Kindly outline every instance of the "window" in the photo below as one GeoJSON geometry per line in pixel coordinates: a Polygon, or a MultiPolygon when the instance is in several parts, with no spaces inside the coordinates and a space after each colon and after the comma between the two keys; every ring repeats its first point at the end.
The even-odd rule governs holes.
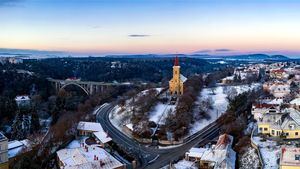
{"type": "Polygon", "coordinates": [[[264,127],[264,131],[267,131],[269,129],[265,128],[264,127]]]}
{"type": "Polygon", "coordinates": [[[298,132],[295,132],[295,135],[298,136],[298,132]]]}
{"type": "Polygon", "coordinates": [[[259,130],[262,131],[262,128],[260,126],[259,130]]]}
{"type": "Polygon", "coordinates": [[[287,131],[286,136],[289,136],[289,133],[287,131]]]}
{"type": "Polygon", "coordinates": [[[272,129],[272,135],[276,134],[275,133],[274,129],[273,131],[272,129]]]}
{"type": "Polygon", "coordinates": [[[300,160],[300,155],[298,154],[295,155],[295,160],[300,160]]]}
{"type": "Polygon", "coordinates": [[[280,134],[280,131],[277,131],[277,136],[281,135],[280,134]]]}

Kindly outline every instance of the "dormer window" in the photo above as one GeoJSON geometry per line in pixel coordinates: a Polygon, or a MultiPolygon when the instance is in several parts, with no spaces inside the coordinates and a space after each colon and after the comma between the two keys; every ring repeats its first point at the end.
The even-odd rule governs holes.
{"type": "Polygon", "coordinates": [[[295,160],[296,160],[300,161],[300,154],[296,154],[295,156],[295,160]]]}
{"type": "Polygon", "coordinates": [[[290,124],[289,127],[292,131],[293,130],[295,129],[295,124],[290,124]]]}

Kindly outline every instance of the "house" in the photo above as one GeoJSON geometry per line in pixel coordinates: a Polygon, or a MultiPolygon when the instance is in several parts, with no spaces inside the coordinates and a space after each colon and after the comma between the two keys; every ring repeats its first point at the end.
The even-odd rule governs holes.
{"type": "Polygon", "coordinates": [[[204,152],[201,158],[200,163],[200,168],[203,169],[225,169],[223,168],[230,169],[235,169],[236,153],[232,148],[233,138],[232,136],[226,134],[222,134],[219,138],[216,145],[212,148],[205,151],[204,152]]]}
{"type": "Polygon", "coordinates": [[[170,94],[174,96],[181,95],[183,94],[184,88],[184,83],[186,82],[187,78],[183,76],[180,72],[179,60],[177,56],[176,57],[174,62],[173,71],[173,77],[169,82],[169,90],[170,94]]]}
{"type": "Polygon", "coordinates": [[[12,160],[17,156],[23,153],[31,150],[31,144],[29,140],[27,139],[19,141],[17,140],[9,141],[8,144],[8,156],[9,160],[12,160]]]}
{"type": "Polygon", "coordinates": [[[31,102],[31,100],[29,96],[27,95],[23,95],[21,96],[16,96],[15,98],[16,104],[19,106],[17,107],[29,106],[31,102]]]}
{"type": "Polygon", "coordinates": [[[0,169],[7,169],[9,168],[8,157],[8,139],[4,136],[2,132],[0,132],[0,169]]]}
{"type": "Polygon", "coordinates": [[[294,109],[289,109],[290,113],[288,115],[284,120],[281,126],[281,128],[283,135],[286,139],[299,139],[300,137],[300,112],[294,109]]]}
{"type": "Polygon", "coordinates": [[[80,121],[77,126],[78,135],[81,136],[92,136],[94,132],[101,131],[103,131],[103,129],[100,123],[92,122],[88,122],[80,121]]]}
{"type": "Polygon", "coordinates": [[[281,148],[280,161],[280,169],[300,169],[300,148],[288,147],[283,147],[281,148]]]}
{"type": "Polygon", "coordinates": [[[289,109],[286,109],[280,113],[272,114],[268,113],[258,120],[260,121],[257,122],[258,126],[258,132],[260,133],[269,135],[273,137],[283,137],[286,139],[299,139],[300,137],[300,112],[295,109],[291,108],[287,108],[289,109]]]}
{"type": "Polygon", "coordinates": [[[288,76],[288,75],[285,71],[284,69],[274,69],[270,71],[270,77],[272,78],[281,79],[289,77],[288,76]]]}
{"type": "Polygon", "coordinates": [[[264,114],[269,113],[279,113],[280,109],[280,107],[278,105],[262,103],[257,103],[252,105],[252,109],[251,112],[254,117],[254,119],[258,121],[259,119],[263,117],[264,114]]]}
{"type": "Polygon", "coordinates": [[[185,154],[185,158],[187,161],[191,161],[195,162],[196,161],[200,161],[202,156],[203,156],[204,152],[208,150],[207,148],[192,148],[187,152],[185,154]]]}
{"type": "Polygon", "coordinates": [[[233,82],[234,80],[234,75],[226,77],[221,80],[222,82],[220,83],[225,84],[229,84],[233,82]]]}
{"type": "Polygon", "coordinates": [[[112,169],[123,169],[124,165],[111,155],[102,148],[99,147],[95,145],[90,145],[92,146],[86,146],[77,148],[67,149],[62,149],[58,151],[57,152],[57,158],[58,164],[61,169],[80,169],[91,168],[112,169]]]}
{"type": "Polygon", "coordinates": [[[261,119],[260,117],[257,123],[258,125],[258,132],[264,134],[270,135],[276,137],[281,135],[282,134],[281,127],[282,122],[286,114],[282,113],[267,113],[266,115],[265,113],[261,119]]]}
{"type": "Polygon", "coordinates": [[[299,110],[300,110],[300,98],[297,98],[293,99],[291,102],[290,100],[290,105],[291,107],[296,109],[299,110]]]}
{"type": "Polygon", "coordinates": [[[290,85],[289,83],[279,82],[267,82],[263,84],[263,90],[267,91],[268,92],[274,96],[274,97],[279,98],[283,98],[289,94],[290,94],[290,85]]]}
{"type": "Polygon", "coordinates": [[[80,121],[77,127],[79,137],[80,136],[89,136],[94,137],[97,141],[97,143],[101,145],[103,147],[109,142],[112,140],[109,136],[107,132],[104,131],[100,123],[90,122],[86,122],[80,121]]]}

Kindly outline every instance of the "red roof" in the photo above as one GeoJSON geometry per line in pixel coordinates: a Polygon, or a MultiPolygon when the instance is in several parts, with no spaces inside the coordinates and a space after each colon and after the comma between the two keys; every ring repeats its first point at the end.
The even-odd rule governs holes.
{"type": "Polygon", "coordinates": [[[229,136],[226,134],[222,134],[224,135],[219,136],[219,138],[216,145],[217,148],[222,148],[220,149],[225,148],[229,143],[230,145],[231,140],[229,136]]]}
{"type": "Polygon", "coordinates": [[[272,70],[272,72],[277,73],[281,73],[286,72],[282,69],[278,69],[276,70],[272,70]]]}
{"type": "Polygon", "coordinates": [[[263,104],[257,103],[253,105],[255,108],[269,108],[274,106],[276,105],[271,104],[261,103],[263,104]]]}

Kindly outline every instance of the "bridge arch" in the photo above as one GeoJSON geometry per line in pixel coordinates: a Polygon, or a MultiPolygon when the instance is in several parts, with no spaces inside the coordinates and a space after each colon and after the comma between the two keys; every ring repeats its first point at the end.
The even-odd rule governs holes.
{"type": "Polygon", "coordinates": [[[85,89],[85,88],[78,84],[73,82],[70,82],[65,84],[59,89],[63,89],[68,86],[73,85],[74,85],[80,88],[88,95],[90,95],[89,91],[85,89]]]}

